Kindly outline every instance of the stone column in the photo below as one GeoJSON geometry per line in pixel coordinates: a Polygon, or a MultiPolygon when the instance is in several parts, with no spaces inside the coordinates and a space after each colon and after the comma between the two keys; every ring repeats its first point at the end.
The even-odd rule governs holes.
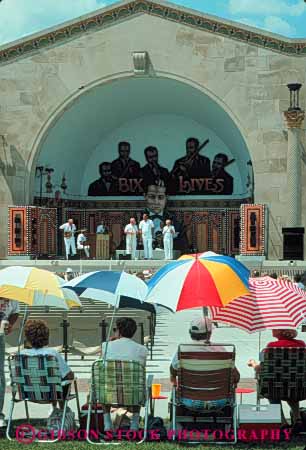
{"type": "Polygon", "coordinates": [[[293,109],[284,112],[285,119],[288,127],[288,141],[287,164],[287,196],[288,200],[287,211],[287,227],[297,227],[301,226],[301,208],[302,200],[301,177],[301,165],[300,142],[300,129],[305,116],[305,112],[297,109],[293,109]]]}

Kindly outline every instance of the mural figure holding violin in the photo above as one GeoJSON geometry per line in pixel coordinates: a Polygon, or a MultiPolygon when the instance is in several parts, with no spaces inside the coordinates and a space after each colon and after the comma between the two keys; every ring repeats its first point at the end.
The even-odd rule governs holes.
{"type": "Polygon", "coordinates": [[[200,152],[209,142],[208,138],[204,143],[200,145],[199,140],[193,137],[191,137],[186,140],[186,156],[183,157],[175,161],[171,174],[172,177],[177,177],[181,175],[185,178],[195,178],[202,177],[200,178],[210,177],[211,174],[210,169],[210,159],[200,154],[200,152]]]}

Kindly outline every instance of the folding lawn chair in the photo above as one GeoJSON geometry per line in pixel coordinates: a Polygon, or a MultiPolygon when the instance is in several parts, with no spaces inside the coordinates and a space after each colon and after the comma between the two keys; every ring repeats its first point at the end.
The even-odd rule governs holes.
{"type": "Polygon", "coordinates": [[[298,402],[306,400],[306,348],[283,348],[279,347],[277,348],[269,348],[264,351],[264,359],[260,365],[260,370],[257,375],[258,385],[258,402],[261,397],[276,401],[287,401],[289,400],[298,402]]]}
{"type": "MultiPolygon", "coordinates": [[[[146,381],[146,376],[145,367],[138,362],[132,361],[106,360],[100,359],[93,363],[92,368],[92,375],[89,404],[87,420],[87,442],[94,444],[98,443],[91,440],[89,429],[91,413],[93,404],[109,405],[115,407],[130,407],[145,406],[144,429],[144,435],[142,440],[137,443],[141,443],[145,441],[147,436],[148,416],[150,402],[151,388],[153,376],[149,375],[146,381]]],[[[117,445],[119,443],[100,442],[97,444],[113,444],[117,445]]]]}
{"type": "MultiPolygon", "coordinates": [[[[10,434],[11,429],[14,407],[16,403],[24,401],[27,420],[29,420],[28,402],[43,404],[50,404],[54,401],[63,401],[64,405],[61,429],[63,429],[65,421],[67,406],[68,402],[75,398],[77,402],[78,412],[80,418],[80,407],[76,380],[68,380],[62,381],[61,376],[56,358],[50,355],[37,355],[33,356],[27,355],[17,354],[8,357],[12,391],[12,395],[7,428],[6,435],[9,440],[13,440],[10,434]],[[64,386],[68,386],[68,391],[65,399],[63,395],[64,386]],[[70,393],[72,383],[74,383],[75,394],[70,393]]],[[[49,440],[42,440],[36,439],[37,442],[47,442],[51,443],[59,440],[59,435],[57,439],[49,440]]]]}
{"type": "Polygon", "coordinates": [[[234,440],[218,442],[212,442],[216,444],[225,443],[232,444],[237,442],[237,410],[235,390],[235,386],[233,382],[233,373],[235,366],[235,346],[226,344],[185,344],[178,347],[178,373],[177,387],[173,386],[171,414],[171,422],[173,437],[174,441],[177,436],[177,423],[200,423],[213,424],[220,427],[222,423],[225,429],[233,429],[233,434],[234,440]],[[211,402],[222,399],[226,399],[224,407],[220,407],[211,403],[207,407],[204,402],[211,402]],[[185,406],[186,400],[190,403],[190,407],[185,406]]]}

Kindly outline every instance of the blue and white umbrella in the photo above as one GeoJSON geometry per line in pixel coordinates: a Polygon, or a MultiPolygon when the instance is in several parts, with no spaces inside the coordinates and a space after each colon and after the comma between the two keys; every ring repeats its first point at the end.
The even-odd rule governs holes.
{"type": "Polygon", "coordinates": [[[151,310],[152,305],[144,302],[148,288],[145,282],[134,275],[129,274],[123,271],[119,272],[115,271],[96,271],[81,275],[64,284],[65,288],[73,290],[80,298],[86,298],[105,302],[117,308],[122,307],[126,307],[151,310]]]}

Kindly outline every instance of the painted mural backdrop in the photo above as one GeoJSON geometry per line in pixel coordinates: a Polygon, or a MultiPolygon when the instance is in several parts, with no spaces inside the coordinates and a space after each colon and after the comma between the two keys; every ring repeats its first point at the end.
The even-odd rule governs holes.
{"type": "Polygon", "coordinates": [[[173,162],[172,167],[163,167],[159,162],[158,148],[154,146],[149,146],[144,149],[144,154],[146,163],[142,166],[133,158],[131,146],[129,142],[122,141],[118,143],[118,154],[115,160],[102,161],[99,165],[98,169],[100,177],[89,184],[88,189],[88,196],[129,196],[133,195],[137,196],[147,193],[148,186],[157,185],[165,187],[167,194],[172,195],[232,195],[234,188],[234,177],[227,172],[227,167],[235,163],[235,159],[231,159],[226,153],[217,153],[212,160],[205,155],[205,151],[209,146],[209,138],[201,142],[196,138],[192,136],[185,141],[185,154],[173,162]]]}

